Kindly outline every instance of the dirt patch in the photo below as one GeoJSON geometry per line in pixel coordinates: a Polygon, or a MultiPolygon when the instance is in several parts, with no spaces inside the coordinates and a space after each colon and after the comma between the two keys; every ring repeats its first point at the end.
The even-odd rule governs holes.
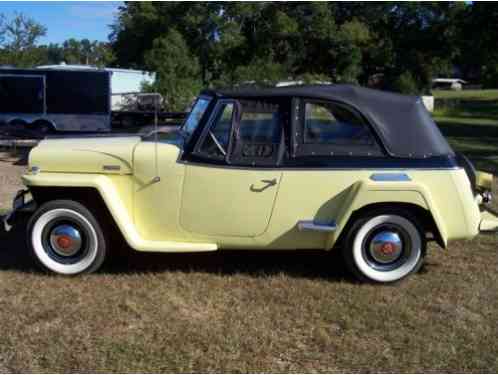
{"type": "Polygon", "coordinates": [[[18,148],[16,149],[8,147],[10,148],[0,148],[0,209],[4,209],[10,207],[13,198],[18,190],[22,188],[21,176],[27,171],[27,160],[29,148],[18,148]]]}

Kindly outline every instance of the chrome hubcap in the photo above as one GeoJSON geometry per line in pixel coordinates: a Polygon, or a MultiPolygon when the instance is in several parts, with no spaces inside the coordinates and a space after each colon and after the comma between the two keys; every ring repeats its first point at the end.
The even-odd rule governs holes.
{"type": "Polygon", "coordinates": [[[74,255],[81,249],[82,245],[82,239],[80,231],[72,225],[64,224],[55,227],[50,234],[50,244],[55,253],[61,256],[65,257],[69,257],[74,255]]]}
{"type": "Polygon", "coordinates": [[[370,254],[375,261],[381,264],[386,264],[391,263],[395,261],[401,256],[403,249],[403,244],[399,234],[393,231],[383,231],[376,234],[372,239],[370,244],[369,249],[370,254]]]}

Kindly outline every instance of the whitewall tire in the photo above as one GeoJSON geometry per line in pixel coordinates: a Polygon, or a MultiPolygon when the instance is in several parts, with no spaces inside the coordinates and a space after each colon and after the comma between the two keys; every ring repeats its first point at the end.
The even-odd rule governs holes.
{"type": "Polygon", "coordinates": [[[352,272],[362,281],[385,283],[398,281],[419,270],[422,264],[426,249],[426,241],[424,233],[416,219],[407,212],[393,210],[392,211],[372,213],[358,220],[354,223],[346,237],[346,242],[343,248],[343,254],[347,264],[352,272]]]}
{"type": "Polygon", "coordinates": [[[34,259],[43,269],[57,274],[70,275],[93,272],[101,266],[105,258],[106,252],[106,242],[101,227],[91,212],[78,202],[65,200],[47,202],[39,208],[30,220],[27,234],[28,246],[34,259]]]}

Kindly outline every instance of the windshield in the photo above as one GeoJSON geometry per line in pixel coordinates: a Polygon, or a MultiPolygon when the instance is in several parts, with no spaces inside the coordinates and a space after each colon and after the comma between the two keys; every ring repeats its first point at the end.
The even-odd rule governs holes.
{"type": "Polygon", "coordinates": [[[184,124],[182,128],[182,131],[186,136],[188,138],[193,134],[205,112],[209,104],[212,99],[205,97],[199,97],[196,102],[184,124]]]}

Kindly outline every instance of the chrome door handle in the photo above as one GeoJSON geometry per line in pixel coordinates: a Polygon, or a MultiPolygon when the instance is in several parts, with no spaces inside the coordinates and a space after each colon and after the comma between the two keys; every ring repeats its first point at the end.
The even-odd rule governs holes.
{"type": "Polygon", "coordinates": [[[277,184],[277,180],[278,179],[274,178],[270,180],[266,179],[261,180],[261,182],[265,184],[265,185],[259,188],[255,187],[254,184],[251,184],[250,189],[251,191],[256,192],[261,192],[267,189],[272,186],[276,185],[277,184]]]}

